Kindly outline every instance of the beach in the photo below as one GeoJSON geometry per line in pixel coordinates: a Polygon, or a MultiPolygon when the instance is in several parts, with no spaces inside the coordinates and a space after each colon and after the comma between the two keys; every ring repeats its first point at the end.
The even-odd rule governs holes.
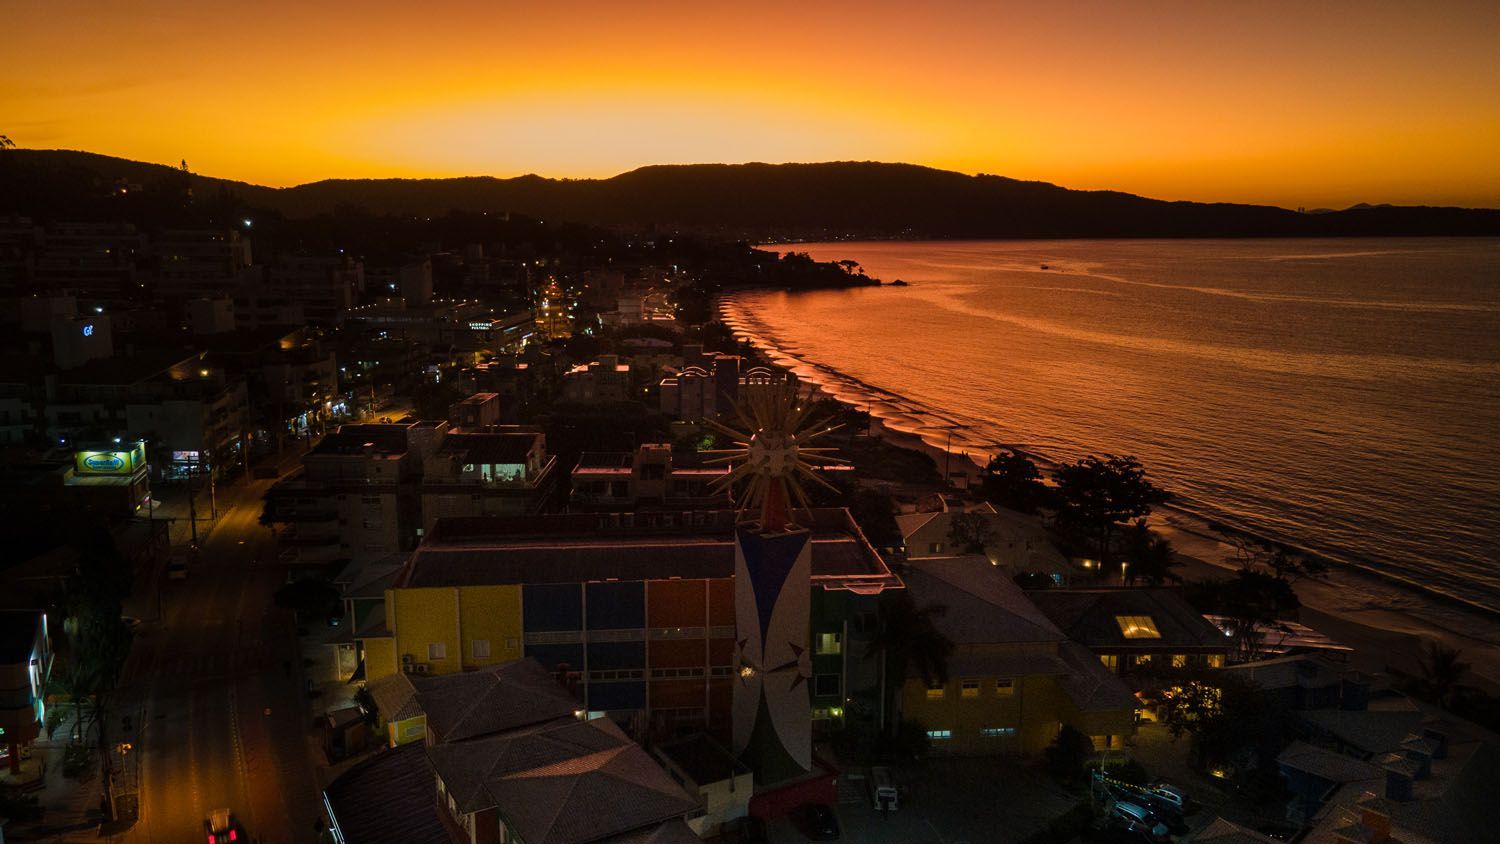
{"type": "MultiPolygon", "coordinates": [[[[1414,672],[1425,641],[1437,641],[1460,651],[1471,667],[1470,683],[1500,695],[1500,615],[1426,595],[1372,575],[1332,564],[1326,577],[1300,580],[1294,587],[1302,604],[1299,621],[1353,649],[1350,666],[1371,673],[1385,673],[1392,668],[1414,672]]],[[[1027,451],[1027,446],[986,443],[980,449],[973,439],[930,424],[934,414],[912,406],[899,396],[871,400],[868,385],[851,385],[848,379],[829,369],[783,354],[728,313],[726,321],[742,339],[773,362],[793,371],[819,395],[871,413],[871,433],[892,445],[928,455],[955,490],[975,488],[989,456],[1002,447],[1027,451]]],[[[1182,578],[1198,580],[1226,577],[1239,567],[1235,548],[1211,529],[1208,520],[1186,510],[1159,506],[1148,523],[1172,543],[1182,567],[1177,571],[1182,578]]],[[[1031,453],[1045,473],[1056,465],[1031,453]]]]}

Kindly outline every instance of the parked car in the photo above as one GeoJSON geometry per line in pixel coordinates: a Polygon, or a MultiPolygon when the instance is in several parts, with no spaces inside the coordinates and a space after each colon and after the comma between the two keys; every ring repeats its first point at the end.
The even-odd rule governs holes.
{"type": "Polygon", "coordinates": [[[1183,789],[1164,781],[1158,781],[1149,788],[1153,797],[1173,806],[1184,815],[1191,812],[1191,802],[1183,789]]]}
{"type": "Polygon", "coordinates": [[[1120,827],[1130,832],[1144,835],[1152,840],[1164,842],[1170,840],[1171,831],[1150,809],[1136,802],[1128,800],[1122,800],[1114,803],[1109,812],[1111,818],[1120,827]]]}
{"type": "Polygon", "coordinates": [[[840,836],[839,824],[832,808],[825,804],[807,804],[798,811],[797,820],[803,834],[810,839],[816,841],[836,841],[840,836]]]}

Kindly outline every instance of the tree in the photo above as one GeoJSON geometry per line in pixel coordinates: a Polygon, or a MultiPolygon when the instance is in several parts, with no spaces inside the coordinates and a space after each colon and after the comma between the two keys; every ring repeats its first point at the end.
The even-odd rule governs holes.
{"type": "Polygon", "coordinates": [[[1019,452],[1007,449],[998,453],[986,466],[981,482],[981,491],[985,499],[997,505],[1008,509],[1030,514],[1048,502],[1049,490],[1043,482],[1038,467],[1030,458],[1019,452]]]}
{"type": "Polygon", "coordinates": [[[1189,583],[1184,596],[1199,611],[1225,617],[1231,638],[1231,660],[1238,662],[1254,660],[1261,655],[1267,638],[1276,630],[1283,615],[1300,607],[1300,602],[1288,581],[1267,572],[1243,567],[1226,579],[1189,583]]]}
{"type": "Polygon", "coordinates": [[[1090,456],[1061,468],[1057,475],[1061,505],[1059,520],[1063,525],[1075,529],[1091,540],[1103,567],[1111,558],[1113,537],[1120,524],[1146,518],[1154,506],[1170,501],[1170,494],[1158,488],[1147,479],[1143,468],[1134,457],[1090,456]]]}
{"type": "Polygon", "coordinates": [[[1058,780],[1065,783],[1075,783],[1082,779],[1087,762],[1094,750],[1092,741],[1089,737],[1070,725],[1064,725],[1053,741],[1044,751],[1044,758],[1047,770],[1058,780]]]}
{"type": "Polygon", "coordinates": [[[0,134],[0,149],[12,149],[16,147],[16,145],[7,135],[0,134]]]}
{"type": "Polygon", "coordinates": [[[1470,668],[1470,663],[1461,660],[1462,652],[1434,640],[1427,640],[1424,645],[1415,675],[1394,668],[1391,672],[1397,676],[1400,687],[1409,694],[1437,705],[1444,710],[1451,709],[1458,694],[1468,688],[1462,683],[1470,668]]]}
{"type": "Polygon", "coordinates": [[[945,685],[948,678],[947,662],[955,646],[936,626],[935,620],[945,615],[948,609],[941,605],[930,605],[918,609],[909,591],[903,589],[882,592],[879,605],[880,626],[877,632],[868,645],[865,656],[870,658],[878,655],[885,660],[883,676],[887,685],[881,690],[882,707],[888,698],[890,689],[898,689],[903,685],[909,671],[914,668],[928,687],[945,685]]]}
{"type": "Polygon", "coordinates": [[[994,526],[982,513],[956,513],[951,516],[948,538],[951,544],[965,554],[983,554],[994,540],[995,536],[994,526]]]}
{"type": "Polygon", "coordinates": [[[1130,566],[1127,570],[1127,582],[1132,583],[1136,580],[1143,580],[1154,587],[1168,580],[1181,580],[1170,571],[1180,566],[1170,542],[1149,529],[1144,520],[1135,523],[1126,533],[1125,554],[1130,566]]]}

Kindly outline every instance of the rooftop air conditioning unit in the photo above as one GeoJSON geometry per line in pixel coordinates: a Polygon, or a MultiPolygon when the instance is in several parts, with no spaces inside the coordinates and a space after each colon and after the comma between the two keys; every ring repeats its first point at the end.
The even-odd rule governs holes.
{"type": "Polygon", "coordinates": [[[424,675],[430,673],[430,665],[426,663],[415,663],[412,667],[414,673],[424,675]]]}

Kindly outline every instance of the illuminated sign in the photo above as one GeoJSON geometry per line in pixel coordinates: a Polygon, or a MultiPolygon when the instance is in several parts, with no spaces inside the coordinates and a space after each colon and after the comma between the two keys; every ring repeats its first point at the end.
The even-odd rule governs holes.
{"type": "Polygon", "coordinates": [[[94,332],[94,326],[91,324],[85,324],[82,329],[83,336],[88,337],[92,336],[94,332]]]}
{"type": "Polygon", "coordinates": [[[78,474],[107,475],[132,474],[145,465],[144,447],[138,445],[129,449],[77,451],[75,455],[75,467],[78,474]]]}
{"type": "Polygon", "coordinates": [[[489,321],[474,321],[469,323],[469,328],[476,331],[483,330],[489,330],[493,328],[493,323],[489,321]]]}
{"type": "Polygon", "coordinates": [[[172,458],[174,462],[186,462],[195,463],[199,462],[199,458],[200,452],[196,451],[172,451],[172,458]]]}

